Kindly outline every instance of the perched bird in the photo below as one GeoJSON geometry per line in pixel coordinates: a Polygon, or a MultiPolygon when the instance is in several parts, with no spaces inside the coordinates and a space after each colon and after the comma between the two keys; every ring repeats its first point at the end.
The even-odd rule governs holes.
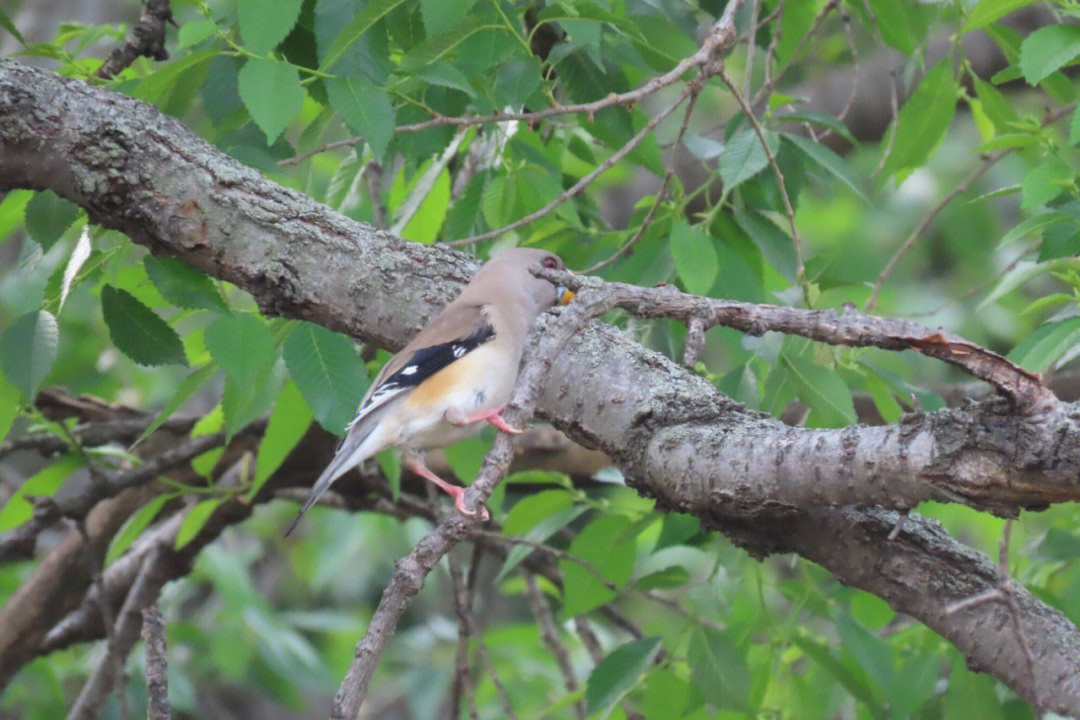
{"type": "Polygon", "coordinates": [[[519,248],[506,251],[487,262],[454,301],[381,369],[369,388],[333,459],[317,480],[287,534],[293,530],[300,519],[339,476],[391,445],[403,451],[406,467],[430,481],[454,498],[457,510],[468,515],[463,503],[464,488],[444,481],[425,466],[423,451],[448,446],[477,432],[485,421],[502,431],[515,434],[521,432],[507,424],[501,413],[514,388],[524,347],[536,317],[557,303],[564,304],[574,297],[571,292],[533,274],[532,268],[565,269],[559,256],[541,249],[519,248]]]}

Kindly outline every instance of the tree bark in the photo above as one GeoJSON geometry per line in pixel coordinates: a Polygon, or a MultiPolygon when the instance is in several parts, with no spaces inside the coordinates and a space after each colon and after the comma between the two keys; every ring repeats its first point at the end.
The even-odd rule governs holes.
{"type": "MultiPolygon", "coordinates": [[[[965,409],[910,415],[896,425],[823,430],[791,428],[728,400],[707,382],[610,327],[594,322],[555,359],[537,411],[579,443],[607,452],[623,470],[629,484],[664,507],[692,513],[754,553],[795,552],[827,568],[843,582],[865,589],[923,622],[956,645],[971,666],[997,676],[1041,710],[1080,715],[1080,634],[1068,619],[1019,587],[1015,589],[1020,625],[1038,664],[1029,668],[1004,603],[986,602],[949,614],[948,605],[997,587],[996,565],[958,543],[934,523],[911,517],[892,540],[896,514],[844,505],[910,508],[925,500],[960,500],[1004,514],[1077,496],[1080,450],[1076,405],[1057,404],[1025,416],[1001,400],[989,400],[965,409]]],[[[476,260],[443,248],[415,245],[338,215],[302,194],[275,184],[216,150],[180,123],[143,102],[0,59],[0,189],[48,188],[86,208],[92,222],[122,231],[155,253],[172,254],[253,294],[265,314],[309,320],[386,348],[399,348],[458,291],[477,266],[476,260]]]]}

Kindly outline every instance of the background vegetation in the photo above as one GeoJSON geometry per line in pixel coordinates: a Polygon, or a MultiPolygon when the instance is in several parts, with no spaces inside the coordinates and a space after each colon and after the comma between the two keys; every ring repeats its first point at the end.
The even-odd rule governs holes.
{"type": "MultiPolygon", "coordinates": [[[[727,3],[672,0],[415,1],[305,0],[173,1],[164,59],[140,57],[109,79],[94,78],[110,48],[123,44],[140,8],[131,2],[100,23],[63,23],[40,38],[28,32],[37,4],[16,2],[0,12],[0,38],[9,56],[152,103],[234,158],[346,215],[418,243],[447,243],[485,258],[512,244],[550,248],[575,269],[638,285],[672,283],[692,294],[819,309],[851,306],[954,331],[1048,377],[1064,399],[1076,391],[1068,366],[1080,351],[1080,190],[1075,179],[1080,126],[1072,64],[1080,52],[1075,3],[995,0],[912,3],[895,0],[747,0],[737,16],[738,39],[719,72],[695,88],[690,72],[625,104],[604,99],[640,88],[694,54],[727,3]],[[551,109],[543,119],[445,122],[551,109]],[[592,112],[560,113],[560,107],[597,101],[592,112]]],[[[373,681],[365,717],[435,717],[856,718],[1028,718],[1035,711],[1003,683],[966,669],[963,656],[939,635],[807,561],[783,556],[760,562],[686,515],[659,512],[605,463],[564,454],[552,468],[517,470],[488,503],[500,534],[528,540],[465,545],[438,567],[405,617],[373,681]],[[547,574],[521,564],[539,542],[547,551],[547,574]]],[[[221,446],[197,457],[183,479],[164,477],[107,544],[103,573],[137,547],[138,537],[174,520],[176,549],[196,539],[217,507],[238,494],[253,499],[312,424],[339,434],[387,353],[309,323],[264,317],[247,293],[90,223],[84,210],[48,191],[12,190],[0,197],[0,431],[9,438],[0,461],[0,532],[13,532],[34,514],[33,498],[140,461],[139,443],[79,443],[75,417],[57,417],[32,398],[51,385],[151,413],[138,435],[150,436],[168,418],[199,418],[185,433],[247,439],[251,471],[221,482],[221,446]],[[52,455],[11,445],[24,436],[60,438],[52,455]]],[[[317,507],[289,539],[281,532],[296,510],[296,493],[283,488],[242,522],[202,539],[190,574],[166,586],[158,602],[167,622],[169,698],[175,717],[315,717],[323,714],[397,560],[426,532],[430,518],[317,507]]],[[[910,408],[933,410],[983,392],[957,370],[913,353],[831,347],[775,333],[757,337],[714,327],[693,369],[745,405],[811,428],[897,420],[910,408]]],[[[1031,592],[1075,621],[1080,615],[1080,513],[1068,504],[1024,515],[1012,531],[1011,571],[1031,592]]],[[[85,643],[37,656],[10,679],[0,703],[13,718],[60,718],[103,655],[102,644],[85,643]]],[[[968,545],[995,556],[1004,520],[959,505],[920,507],[968,545]]],[[[102,717],[139,716],[146,702],[143,655],[134,651],[102,717]]],[[[608,319],[675,360],[682,358],[683,325],[614,314],[608,319]]],[[[68,529],[61,525],[39,538],[36,555],[0,566],[0,598],[14,596],[68,529]]],[[[466,482],[475,475],[493,434],[448,449],[445,465],[466,482]]],[[[435,506],[388,455],[379,458],[389,495],[435,506]]]]}

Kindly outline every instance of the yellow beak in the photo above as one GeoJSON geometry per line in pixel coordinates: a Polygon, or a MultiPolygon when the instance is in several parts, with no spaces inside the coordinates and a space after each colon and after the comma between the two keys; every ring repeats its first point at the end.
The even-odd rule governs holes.
{"type": "Polygon", "coordinates": [[[570,303],[575,296],[574,292],[562,286],[556,286],[556,294],[558,305],[566,305],[570,303]]]}

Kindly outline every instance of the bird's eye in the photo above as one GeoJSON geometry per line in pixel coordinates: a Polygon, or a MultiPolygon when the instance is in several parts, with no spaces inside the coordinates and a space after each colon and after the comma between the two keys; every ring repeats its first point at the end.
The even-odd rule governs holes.
{"type": "Polygon", "coordinates": [[[556,269],[558,264],[557,258],[552,257],[547,257],[543,260],[542,264],[545,268],[552,269],[556,269]]]}

